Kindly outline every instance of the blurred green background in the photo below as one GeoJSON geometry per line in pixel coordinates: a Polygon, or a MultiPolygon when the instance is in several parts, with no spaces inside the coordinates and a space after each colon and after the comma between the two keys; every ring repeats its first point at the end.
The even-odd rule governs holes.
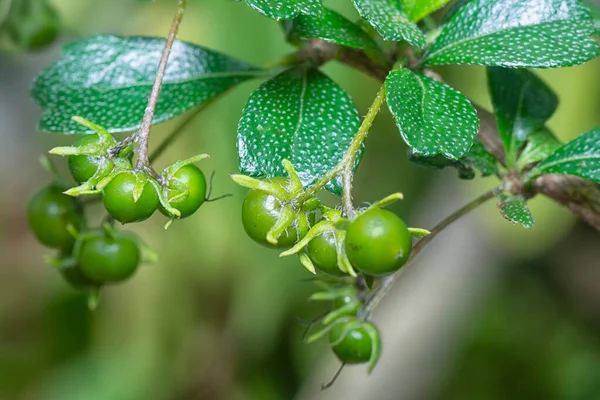
{"type": "MultiPolygon", "coordinates": [[[[39,134],[35,128],[39,111],[27,95],[34,75],[60,56],[60,44],[90,34],[163,35],[168,31],[174,0],[150,3],[120,0],[55,0],[65,26],[58,43],[42,51],[24,54],[9,51],[0,53],[0,385],[0,400],[295,399],[600,399],[600,236],[551,201],[536,198],[531,205],[537,225],[530,231],[509,225],[489,203],[437,239],[375,313],[385,344],[381,363],[369,378],[363,366],[348,368],[333,388],[321,393],[320,384],[329,380],[338,365],[325,343],[302,345],[303,321],[312,319],[325,309],[306,300],[313,289],[309,276],[295,259],[280,259],[277,253],[254,244],[243,232],[239,213],[244,191],[232,183],[227,174],[237,171],[236,128],[244,102],[260,81],[246,82],[199,114],[180,140],[157,161],[157,168],[204,151],[213,157],[202,163],[205,172],[216,171],[213,194],[233,193],[233,197],[203,206],[197,214],[163,231],[164,218],[158,213],[147,222],[124,227],[139,234],[159,254],[158,262],[144,266],[130,282],[104,290],[98,310],[88,311],[85,297],[68,287],[44,260],[50,252],[39,245],[28,230],[24,213],[27,198],[50,179],[37,162],[39,155],[56,145],[71,143],[72,138],[39,134]]],[[[430,170],[406,163],[406,148],[386,110],[374,124],[357,178],[355,196],[357,203],[373,201],[395,191],[404,191],[406,200],[392,207],[411,225],[429,228],[470,198],[496,184],[492,178],[468,182],[459,181],[454,171],[430,170]]],[[[242,3],[227,0],[191,1],[179,37],[258,65],[268,65],[294,49],[285,43],[277,23],[261,16],[242,3]]],[[[564,141],[600,124],[600,64],[598,60],[579,67],[539,72],[559,95],[561,106],[549,124],[564,141]]],[[[343,66],[330,63],[323,69],[352,94],[360,111],[364,114],[377,89],[377,82],[343,66]]],[[[484,70],[477,67],[454,67],[440,69],[446,80],[489,109],[484,70]]],[[[177,120],[154,127],[152,138],[154,147],[177,125],[177,120]]],[[[331,0],[324,3],[350,17],[356,17],[348,0],[331,0]]],[[[90,219],[100,222],[102,209],[90,209],[90,219]]]]}

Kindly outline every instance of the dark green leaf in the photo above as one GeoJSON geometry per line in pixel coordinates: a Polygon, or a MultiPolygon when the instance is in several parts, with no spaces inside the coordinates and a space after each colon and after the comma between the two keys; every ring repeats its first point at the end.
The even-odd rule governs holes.
{"type": "Polygon", "coordinates": [[[529,134],[542,127],[546,121],[554,112],[558,104],[558,99],[552,90],[534,74],[524,69],[512,69],[496,67],[488,67],[488,82],[498,128],[506,153],[507,167],[512,168],[516,160],[517,153],[529,134]]]}
{"type": "Polygon", "coordinates": [[[441,82],[423,75],[418,75],[406,69],[392,71],[388,76],[385,83],[388,107],[395,118],[402,137],[415,153],[425,156],[432,156],[440,153],[447,158],[455,160],[466,155],[474,142],[479,128],[479,122],[476,111],[467,98],[456,90],[441,82]]]}
{"type": "Polygon", "coordinates": [[[595,34],[600,37],[600,4],[594,2],[590,0],[591,1],[581,1],[583,5],[584,5],[590,10],[593,21],[595,28],[595,34]]]}
{"type": "Polygon", "coordinates": [[[545,159],[556,150],[562,146],[562,143],[545,127],[543,127],[529,135],[527,142],[517,161],[517,168],[520,170],[528,165],[536,163],[545,159]]]}
{"type": "MultiPolygon", "coordinates": [[[[291,161],[305,186],[322,176],[339,162],[359,127],[360,119],[357,111],[349,95],[333,81],[316,69],[299,68],[285,71],[261,85],[249,98],[238,127],[238,148],[240,160],[240,170],[247,175],[270,177],[287,175],[281,163],[284,158],[291,161]]],[[[326,189],[340,194],[341,183],[337,181],[326,189]]]]}
{"type": "Polygon", "coordinates": [[[512,223],[521,225],[525,228],[530,229],[534,226],[534,221],[525,199],[521,196],[510,196],[500,192],[497,196],[499,201],[497,205],[501,212],[502,216],[512,223]]]}
{"type": "Polygon", "coordinates": [[[267,17],[277,20],[284,20],[291,19],[300,14],[311,15],[318,15],[322,10],[322,5],[320,0],[245,0],[247,4],[267,17]]]}
{"type": "Polygon", "coordinates": [[[588,11],[575,0],[473,0],[461,8],[450,19],[444,27],[426,56],[426,63],[431,65],[448,64],[475,64],[492,66],[549,68],[575,65],[580,64],[597,56],[599,52],[598,44],[591,37],[594,27],[588,11]]]}
{"type": "Polygon", "coordinates": [[[469,180],[475,178],[476,175],[474,169],[480,170],[482,177],[493,175],[498,172],[497,163],[493,156],[490,154],[480,142],[475,142],[468,154],[464,157],[457,160],[450,160],[440,155],[432,156],[428,157],[417,154],[409,150],[409,160],[420,165],[442,169],[448,167],[455,168],[458,172],[459,178],[469,180]]]}
{"type": "Polygon", "coordinates": [[[337,13],[331,10],[325,8],[318,16],[301,15],[290,21],[285,21],[286,30],[289,38],[293,41],[299,39],[310,39],[315,38],[345,46],[356,48],[377,48],[376,44],[367,33],[358,26],[337,13]]]}
{"type": "Polygon", "coordinates": [[[425,37],[415,23],[411,21],[401,9],[397,7],[387,0],[353,0],[354,4],[360,15],[370,23],[379,33],[385,40],[396,41],[404,40],[410,44],[417,47],[425,47],[425,37]]]}
{"type": "Polygon", "coordinates": [[[573,175],[599,182],[600,182],[600,127],[592,130],[565,144],[536,166],[530,173],[529,179],[543,174],[556,173],[573,175]]]}
{"type": "Polygon", "coordinates": [[[449,2],[449,0],[402,0],[403,10],[410,19],[414,21],[418,21],[437,10],[441,8],[449,2]]]}
{"type": "MultiPolygon", "coordinates": [[[[65,46],[62,58],[43,71],[36,80],[32,89],[32,97],[44,109],[39,126],[42,131],[61,133],[86,133],[88,129],[70,120],[72,116],[80,116],[106,128],[111,132],[130,131],[136,129],[141,122],[164,44],[163,38],[105,36],[101,35],[80,40],[65,46]]],[[[261,72],[252,66],[216,52],[188,43],[178,41],[174,44],[154,118],[154,123],[165,121],[201,104],[241,82],[261,74],[261,72]]]]}

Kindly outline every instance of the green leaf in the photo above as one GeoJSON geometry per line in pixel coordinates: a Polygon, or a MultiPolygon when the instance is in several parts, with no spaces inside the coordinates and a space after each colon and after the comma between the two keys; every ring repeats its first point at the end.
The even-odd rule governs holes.
{"type": "Polygon", "coordinates": [[[532,170],[528,176],[529,179],[545,174],[554,173],[573,175],[599,182],[600,182],[600,127],[578,137],[564,145],[554,152],[547,158],[541,162],[532,170]]]}
{"type": "Polygon", "coordinates": [[[417,154],[409,150],[409,160],[420,165],[442,169],[448,167],[455,168],[458,172],[459,178],[467,180],[475,178],[475,169],[479,170],[482,177],[493,175],[498,173],[498,167],[495,159],[485,148],[480,142],[475,142],[468,154],[464,157],[457,160],[450,160],[440,155],[437,155],[428,157],[417,154]]]}
{"type": "Polygon", "coordinates": [[[558,104],[558,98],[549,87],[533,73],[524,69],[512,69],[496,67],[488,67],[488,82],[498,128],[506,153],[507,167],[512,168],[515,162],[517,153],[529,134],[542,127],[554,112],[558,104]]]}
{"type": "Polygon", "coordinates": [[[598,44],[591,37],[594,27],[588,11],[575,0],[473,0],[458,10],[446,24],[427,54],[425,63],[432,65],[449,64],[475,64],[493,66],[550,68],[577,65],[596,57],[599,52],[598,44]]]}
{"type": "Polygon", "coordinates": [[[447,158],[454,160],[461,158],[467,154],[474,142],[479,128],[479,121],[476,111],[467,98],[461,93],[441,82],[423,75],[418,75],[406,69],[391,71],[385,82],[388,107],[395,118],[397,125],[404,140],[415,153],[425,156],[432,156],[440,153],[447,158]]]}
{"type": "Polygon", "coordinates": [[[322,12],[317,16],[301,15],[290,21],[285,21],[284,26],[289,39],[293,41],[300,39],[303,40],[315,38],[324,40],[332,43],[355,48],[377,48],[376,44],[370,36],[358,26],[334,11],[324,8],[322,12]]]}
{"type": "Polygon", "coordinates": [[[517,161],[517,167],[520,171],[528,165],[536,163],[545,159],[556,150],[562,146],[562,144],[554,135],[554,134],[545,127],[543,127],[529,135],[527,142],[517,161]]]}
{"type": "MultiPolygon", "coordinates": [[[[241,172],[248,175],[265,177],[286,176],[286,172],[281,163],[284,158],[291,161],[304,186],[308,186],[327,172],[339,162],[358,129],[360,124],[359,115],[349,95],[328,77],[317,70],[299,67],[285,71],[261,85],[250,97],[243,112],[238,128],[238,148],[241,172]]],[[[336,180],[326,188],[335,193],[341,193],[341,182],[336,180]]]]}
{"type": "Polygon", "coordinates": [[[262,14],[270,18],[277,20],[285,20],[292,19],[300,14],[309,15],[318,15],[322,10],[322,5],[320,0],[245,0],[246,3],[262,14]]]}
{"type": "Polygon", "coordinates": [[[411,21],[401,9],[397,7],[387,0],[353,0],[354,4],[360,15],[374,27],[385,40],[394,41],[404,40],[413,46],[421,48],[425,46],[425,36],[415,23],[411,21]]]}
{"type": "Polygon", "coordinates": [[[500,192],[497,196],[499,201],[497,205],[503,217],[514,224],[521,224],[524,228],[531,229],[534,225],[534,221],[525,199],[521,196],[510,196],[500,192]]]}
{"type": "MultiPolygon", "coordinates": [[[[79,40],[65,46],[62,58],[43,71],[37,78],[32,89],[32,96],[43,109],[39,126],[42,131],[58,133],[86,133],[90,130],[71,120],[71,116],[79,116],[105,127],[111,132],[131,131],[137,128],[143,116],[165,40],[161,38],[106,36],[102,35],[79,40]]],[[[224,55],[192,44],[176,41],[171,54],[153,122],[158,123],[175,117],[190,109],[207,101],[237,84],[262,74],[259,69],[224,55]]]]}
{"type": "Polygon", "coordinates": [[[401,0],[403,6],[403,10],[410,19],[414,21],[418,21],[437,10],[441,8],[449,2],[449,0],[401,0]]]}
{"type": "Polygon", "coordinates": [[[600,4],[596,3],[592,1],[582,1],[580,2],[590,10],[594,25],[595,29],[595,35],[600,36],[600,4]]]}

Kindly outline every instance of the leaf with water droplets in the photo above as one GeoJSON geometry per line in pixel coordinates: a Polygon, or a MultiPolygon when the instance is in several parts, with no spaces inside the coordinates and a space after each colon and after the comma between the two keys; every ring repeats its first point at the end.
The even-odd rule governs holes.
{"type": "Polygon", "coordinates": [[[549,68],[577,65],[596,57],[599,53],[598,45],[591,36],[594,31],[594,27],[588,11],[575,0],[473,0],[461,8],[448,20],[426,56],[425,63],[430,65],[453,64],[475,64],[493,66],[549,68]]]}
{"type": "MultiPolygon", "coordinates": [[[[42,131],[57,133],[88,133],[89,129],[73,121],[71,116],[80,116],[106,128],[111,132],[134,131],[141,123],[164,45],[165,38],[133,37],[123,37],[100,35],[79,40],[65,46],[62,58],[44,70],[37,78],[32,89],[32,96],[43,109],[39,126],[42,131]]],[[[260,70],[252,66],[219,53],[189,43],[175,41],[166,71],[153,123],[163,122],[207,101],[237,84],[262,74],[260,70]]]]}
{"type": "Polygon", "coordinates": [[[449,2],[449,0],[401,0],[403,10],[410,19],[414,21],[418,21],[437,10],[441,8],[449,2]]]}
{"type": "Polygon", "coordinates": [[[387,0],[353,0],[354,4],[360,15],[374,27],[385,40],[394,41],[404,40],[414,46],[421,48],[425,46],[425,36],[415,23],[411,21],[407,15],[398,7],[387,0]]]}
{"type": "MultiPolygon", "coordinates": [[[[263,177],[286,176],[286,172],[282,165],[282,159],[290,159],[305,188],[324,175],[341,160],[343,155],[359,128],[360,120],[358,113],[349,95],[333,81],[316,69],[299,67],[284,72],[262,84],[249,98],[238,126],[238,148],[241,172],[251,176],[263,177]]],[[[337,179],[326,188],[335,193],[341,193],[341,182],[337,179]]]]}
{"type": "Polygon", "coordinates": [[[543,174],[556,173],[573,175],[592,180],[600,183],[600,127],[578,137],[564,145],[554,152],[547,158],[538,164],[529,174],[527,178],[532,179],[543,174]]]}
{"type": "Polygon", "coordinates": [[[517,169],[521,170],[528,165],[536,163],[545,159],[556,150],[562,146],[562,143],[556,138],[554,134],[545,127],[543,127],[529,135],[527,142],[517,161],[517,169]]]}
{"type": "Polygon", "coordinates": [[[558,100],[553,91],[539,78],[533,73],[525,69],[512,69],[496,67],[488,67],[488,82],[499,133],[505,149],[507,166],[511,169],[515,164],[517,153],[529,135],[544,125],[557,108],[558,100]]]}
{"type": "Polygon", "coordinates": [[[349,47],[358,48],[377,48],[376,44],[366,32],[360,27],[334,11],[325,8],[318,16],[300,15],[293,20],[284,22],[284,28],[290,41],[295,41],[299,39],[305,40],[314,38],[349,47]]]}
{"type": "Polygon", "coordinates": [[[500,193],[496,195],[499,201],[498,201],[497,205],[503,217],[514,224],[519,224],[527,229],[531,229],[534,225],[534,220],[525,200],[522,196],[510,196],[504,193],[500,193]]]}
{"type": "Polygon", "coordinates": [[[300,14],[309,15],[318,15],[322,10],[322,5],[320,0],[245,0],[246,3],[262,14],[270,18],[277,20],[285,20],[292,19],[300,14]]]}
{"type": "Polygon", "coordinates": [[[467,98],[462,94],[444,83],[423,75],[418,75],[407,69],[401,69],[390,72],[385,82],[388,107],[395,118],[402,137],[415,153],[425,156],[440,154],[454,161],[466,155],[475,141],[479,126],[479,121],[476,111],[467,98]]]}

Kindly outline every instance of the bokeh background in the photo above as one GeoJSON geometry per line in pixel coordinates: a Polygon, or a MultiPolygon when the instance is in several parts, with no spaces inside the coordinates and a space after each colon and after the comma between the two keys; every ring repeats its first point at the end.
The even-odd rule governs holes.
{"type": "MultiPolygon", "coordinates": [[[[507,223],[491,202],[456,224],[432,243],[376,311],[374,319],[382,331],[384,351],[380,364],[369,378],[363,366],[346,368],[334,387],[321,393],[320,384],[329,380],[339,365],[325,343],[302,345],[303,322],[316,316],[325,309],[306,300],[313,289],[308,274],[294,258],[280,259],[277,253],[254,244],[243,232],[239,213],[245,191],[233,184],[227,174],[237,171],[236,126],[246,99],[260,81],[246,82],[202,112],[157,163],[158,168],[203,151],[213,156],[201,165],[206,172],[215,171],[214,194],[233,193],[232,197],[204,205],[197,214],[163,231],[164,218],[158,213],[146,222],[124,227],[139,234],[158,255],[158,262],[144,266],[130,282],[105,289],[96,312],[87,311],[85,296],[68,287],[43,259],[51,253],[36,242],[26,226],[25,209],[28,197],[50,179],[38,162],[39,155],[56,145],[71,143],[72,138],[36,132],[38,110],[27,94],[34,76],[60,56],[60,44],[90,34],[163,35],[168,31],[174,0],[150,3],[120,0],[55,0],[65,28],[56,44],[44,50],[26,54],[5,50],[0,55],[0,400],[324,399],[532,399],[588,400],[600,399],[600,235],[546,198],[531,201],[536,224],[530,232],[507,223]]],[[[375,200],[395,191],[403,191],[407,200],[391,207],[411,225],[429,228],[472,197],[496,185],[494,178],[459,182],[454,171],[431,170],[407,163],[406,150],[386,109],[375,122],[357,178],[355,196],[358,203],[375,200]]],[[[268,65],[294,49],[285,43],[278,25],[238,1],[191,1],[179,38],[212,48],[257,65],[268,65]]],[[[549,126],[565,141],[600,124],[600,59],[583,66],[539,72],[560,97],[561,106],[549,126]]],[[[377,82],[343,66],[330,63],[323,69],[352,94],[359,109],[364,114],[377,89],[377,82]]],[[[477,67],[440,68],[447,81],[489,109],[484,70],[477,67]]],[[[177,120],[154,127],[152,138],[154,147],[177,125],[177,120]]],[[[349,17],[356,18],[348,0],[329,0],[324,3],[349,17]]],[[[90,209],[90,218],[98,223],[103,216],[100,207],[90,209]]],[[[0,0],[0,14],[9,0],[0,0]]],[[[56,160],[64,172],[64,160],[56,160]]]]}

